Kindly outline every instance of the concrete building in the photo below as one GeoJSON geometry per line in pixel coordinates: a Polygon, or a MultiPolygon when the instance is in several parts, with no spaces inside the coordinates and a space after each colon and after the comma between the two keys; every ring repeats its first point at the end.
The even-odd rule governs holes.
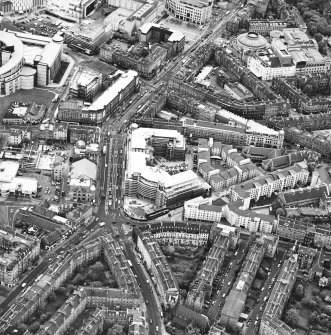
{"type": "MultiPolygon", "coordinates": [[[[159,19],[164,15],[165,3],[162,1],[125,1],[120,2],[120,7],[129,9],[134,11],[126,19],[119,22],[118,30],[128,35],[128,36],[132,36],[137,32],[140,27],[147,23],[155,22],[159,19]]],[[[118,0],[113,1],[115,2],[119,2],[118,0]]],[[[108,2],[113,2],[112,0],[108,2]]]]}
{"type": "Polygon", "coordinates": [[[86,67],[78,66],[75,71],[70,82],[69,93],[75,98],[79,98],[85,101],[92,102],[97,94],[101,88],[102,82],[102,74],[86,67]]]}
{"type": "Polygon", "coordinates": [[[295,330],[290,327],[281,320],[282,315],[288,299],[291,293],[294,283],[295,283],[298,269],[297,255],[291,255],[289,259],[285,260],[281,268],[263,313],[259,330],[261,335],[295,335],[295,330]]]}
{"type": "Polygon", "coordinates": [[[166,0],[166,4],[165,7],[167,11],[175,17],[181,20],[186,21],[200,25],[207,23],[211,19],[212,15],[212,11],[213,1],[207,0],[200,1],[196,0],[190,0],[192,1],[184,0],[166,0]]]}
{"type": "MultiPolygon", "coordinates": [[[[138,72],[131,70],[124,72],[119,70],[109,77],[110,86],[100,95],[96,98],[88,108],[88,116],[93,124],[100,124],[109,116],[114,113],[117,107],[118,107],[126,100],[131,96],[133,92],[137,90],[139,85],[138,72]]],[[[87,116],[82,115],[83,119],[87,116]]]]}
{"type": "Polygon", "coordinates": [[[247,68],[255,75],[259,78],[263,80],[271,80],[278,77],[293,77],[296,73],[296,67],[293,63],[293,59],[282,49],[276,50],[267,49],[267,50],[254,53],[250,54],[247,58],[247,68]]]}
{"type": "MultiPolygon", "coordinates": [[[[167,28],[161,26],[161,25],[154,23],[146,23],[138,29],[138,37],[140,42],[151,43],[155,43],[162,44],[163,48],[164,47],[171,50],[168,51],[172,57],[180,53],[184,50],[185,42],[185,35],[181,31],[167,28]]],[[[167,57],[168,59],[171,57],[167,57]]]]}
{"type": "Polygon", "coordinates": [[[36,197],[37,193],[37,179],[32,177],[17,176],[18,171],[19,167],[19,163],[12,161],[0,161],[0,194],[2,197],[6,197],[9,195],[36,197]]]}
{"type": "Polygon", "coordinates": [[[251,199],[258,200],[261,196],[265,196],[270,197],[273,192],[277,191],[281,191],[287,188],[294,188],[299,181],[303,185],[307,184],[309,174],[307,164],[303,162],[300,163],[296,163],[294,166],[284,169],[262,176],[255,177],[251,180],[241,183],[243,184],[237,185],[231,189],[230,197],[231,201],[235,201],[239,199],[244,200],[244,204],[243,209],[249,209],[251,199]]]}
{"type": "Polygon", "coordinates": [[[273,39],[271,45],[273,49],[282,50],[286,50],[288,54],[292,56],[296,74],[300,74],[319,73],[327,72],[331,66],[331,60],[327,57],[322,56],[318,50],[315,40],[310,40],[304,31],[295,28],[291,29],[287,28],[283,30],[284,35],[285,43],[279,39],[273,39]]]}
{"type": "Polygon", "coordinates": [[[0,50],[1,59],[0,76],[0,96],[6,96],[11,94],[17,91],[21,88],[21,73],[23,68],[24,62],[24,47],[22,41],[18,38],[7,32],[1,31],[0,36],[0,40],[2,46],[0,50]]]}
{"type": "MultiPolygon", "coordinates": [[[[100,51],[100,59],[101,59],[107,62],[115,64],[121,68],[130,69],[137,71],[142,78],[150,79],[163,67],[165,63],[168,58],[168,50],[161,45],[155,44],[149,48],[146,46],[140,44],[135,46],[129,50],[124,50],[116,45],[110,45],[106,43],[101,46],[100,51]]],[[[169,58],[171,55],[169,53],[169,58]]]]}
{"type": "Polygon", "coordinates": [[[1,285],[12,287],[17,284],[22,273],[26,271],[39,256],[40,250],[40,240],[34,236],[24,235],[15,232],[10,229],[3,227],[0,231],[0,247],[4,253],[0,258],[0,279],[1,285]]]}
{"type": "Polygon", "coordinates": [[[157,286],[157,290],[160,296],[160,303],[166,307],[173,307],[176,305],[179,298],[179,289],[178,284],[167,261],[158,244],[149,232],[140,232],[138,228],[134,228],[137,238],[136,243],[138,249],[146,263],[146,267],[150,270],[153,276],[157,286]]]}
{"type": "Polygon", "coordinates": [[[204,302],[211,294],[212,286],[214,279],[217,275],[222,265],[225,256],[230,244],[231,235],[235,236],[234,233],[230,233],[230,236],[219,234],[215,239],[207,257],[206,258],[202,267],[191,284],[185,303],[187,307],[199,313],[203,309],[204,302]]]}
{"type": "Polygon", "coordinates": [[[138,128],[129,135],[129,145],[128,150],[129,154],[126,174],[125,179],[125,195],[131,197],[142,197],[154,203],[157,208],[172,206],[193,197],[208,193],[210,186],[206,183],[202,182],[196,174],[191,170],[172,175],[158,167],[147,166],[146,162],[151,160],[154,156],[162,156],[174,160],[178,160],[183,159],[185,151],[185,138],[178,131],[173,130],[146,128],[138,128]],[[150,146],[146,145],[149,140],[150,146]]]}

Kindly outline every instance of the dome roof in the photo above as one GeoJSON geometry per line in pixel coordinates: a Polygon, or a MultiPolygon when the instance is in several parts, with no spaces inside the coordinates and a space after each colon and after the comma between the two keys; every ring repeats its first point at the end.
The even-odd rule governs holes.
{"type": "Polygon", "coordinates": [[[249,49],[251,50],[264,48],[267,44],[267,40],[262,36],[254,32],[250,32],[239,35],[237,38],[237,41],[238,45],[245,49],[249,49]]]}

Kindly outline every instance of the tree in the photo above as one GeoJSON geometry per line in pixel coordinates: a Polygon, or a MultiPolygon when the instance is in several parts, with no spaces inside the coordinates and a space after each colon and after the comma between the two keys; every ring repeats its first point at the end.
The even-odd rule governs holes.
{"type": "Polygon", "coordinates": [[[54,302],[56,299],[57,298],[55,293],[53,292],[51,292],[48,297],[48,301],[50,302],[54,302]]]}
{"type": "Polygon", "coordinates": [[[188,335],[201,335],[200,330],[199,328],[191,328],[187,330],[186,333],[188,335]]]}
{"type": "Polygon", "coordinates": [[[264,272],[260,267],[257,272],[257,278],[262,280],[266,278],[266,276],[264,272]]]}
{"type": "Polygon", "coordinates": [[[23,333],[28,330],[28,326],[26,324],[22,323],[20,323],[20,325],[19,323],[17,327],[18,329],[19,330],[23,333]]]}
{"type": "Polygon", "coordinates": [[[73,278],[72,283],[75,285],[79,285],[83,283],[84,281],[84,279],[81,273],[79,273],[73,278]]]}
{"type": "Polygon", "coordinates": [[[290,326],[295,327],[297,326],[299,319],[299,311],[294,308],[290,308],[292,309],[287,310],[285,314],[285,320],[290,326]]]}
{"type": "Polygon", "coordinates": [[[314,36],[315,40],[318,42],[322,41],[323,37],[321,33],[316,33],[314,36]]]}
{"type": "Polygon", "coordinates": [[[65,287],[62,286],[60,287],[56,290],[55,289],[56,294],[60,295],[65,296],[66,292],[66,291],[65,287]]]}
{"type": "Polygon", "coordinates": [[[115,324],[109,329],[107,334],[110,335],[124,335],[123,328],[123,326],[119,324],[115,324]]]}
{"type": "Polygon", "coordinates": [[[302,92],[308,95],[309,96],[311,96],[313,93],[313,85],[309,83],[307,84],[306,84],[302,90],[302,92]]]}
{"type": "Polygon", "coordinates": [[[313,311],[312,313],[309,313],[308,317],[308,321],[310,325],[313,325],[315,322],[316,324],[318,313],[317,311],[313,311]]]}
{"type": "Polygon", "coordinates": [[[30,325],[29,330],[30,332],[35,333],[39,330],[40,326],[40,323],[37,321],[36,321],[30,325]]]}
{"type": "Polygon", "coordinates": [[[296,299],[300,301],[303,298],[304,294],[304,289],[302,285],[300,284],[296,286],[295,291],[295,295],[296,299]]]}
{"type": "Polygon", "coordinates": [[[280,207],[276,209],[276,215],[278,218],[278,214],[280,216],[284,216],[282,217],[286,216],[286,211],[281,207],[280,207]]]}
{"type": "Polygon", "coordinates": [[[329,282],[328,278],[324,277],[321,277],[319,281],[319,286],[321,287],[325,287],[327,286],[329,282]]]}
{"type": "Polygon", "coordinates": [[[327,53],[328,47],[327,42],[326,40],[322,40],[322,41],[318,43],[319,52],[323,55],[326,55],[327,53]]]}

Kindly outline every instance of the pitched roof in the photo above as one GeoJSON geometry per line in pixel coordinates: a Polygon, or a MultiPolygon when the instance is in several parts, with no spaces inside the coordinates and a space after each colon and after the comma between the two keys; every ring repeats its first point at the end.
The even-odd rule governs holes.
{"type": "Polygon", "coordinates": [[[96,164],[85,158],[81,159],[82,160],[77,161],[72,164],[71,174],[71,178],[78,178],[81,176],[85,176],[95,181],[96,179],[96,172],[97,172],[96,168],[96,164]]]}

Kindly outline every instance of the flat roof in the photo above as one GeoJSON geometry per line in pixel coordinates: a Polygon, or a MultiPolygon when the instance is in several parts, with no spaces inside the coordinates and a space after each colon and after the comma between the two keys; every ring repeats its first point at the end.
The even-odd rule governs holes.
{"type": "Polygon", "coordinates": [[[17,174],[19,167],[19,163],[12,161],[0,161],[0,182],[10,183],[12,180],[17,174]]]}
{"type": "Polygon", "coordinates": [[[24,54],[24,46],[21,40],[12,34],[4,31],[0,31],[0,42],[6,45],[7,46],[13,46],[14,50],[11,54],[11,56],[9,60],[4,64],[0,67],[0,75],[2,75],[6,73],[15,67],[23,60],[24,54]]]}
{"type": "Polygon", "coordinates": [[[128,72],[124,72],[120,70],[119,70],[113,75],[115,76],[119,74],[121,74],[117,81],[113,82],[115,83],[109,87],[89,106],[89,110],[92,111],[98,111],[104,109],[110,102],[116,98],[119,93],[123,90],[138,76],[138,72],[131,70],[126,71],[128,72]]]}
{"type": "Polygon", "coordinates": [[[163,29],[168,31],[172,33],[169,37],[168,40],[170,42],[179,41],[186,37],[185,36],[181,31],[172,29],[173,28],[164,27],[159,24],[153,23],[145,23],[144,25],[139,28],[140,32],[143,34],[147,34],[152,27],[163,29]]]}
{"type": "Polygon", "coordinates": [[[40,62],[43,63],[44,63],[51,67],[54,63],[60,52],[62,48],[62,44],[51,41],[50,43],[46,45],[41,54],[42,57],[40,62]]]}

